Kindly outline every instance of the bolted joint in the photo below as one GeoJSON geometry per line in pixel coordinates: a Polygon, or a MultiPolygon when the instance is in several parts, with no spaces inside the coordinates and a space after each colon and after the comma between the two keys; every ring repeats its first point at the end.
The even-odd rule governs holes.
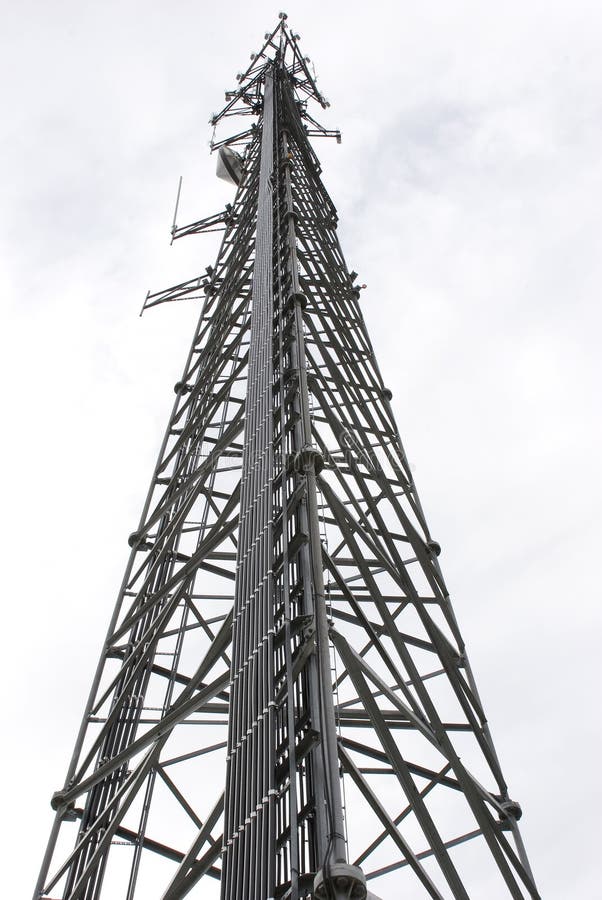
{"type": "Polygon", "coordinates": [[[519,803],[510,799],[507,799],[500,804],[502,808],[503,812],[500,817],[501,821],[511,819],[515,821],[515,822],[520,820],[522,816],[522,809],[519,803]]]}
{"type": "Polygon", "coordinates": [[[66,803],[65,800],[65,791],[61,790],[55,792],[52,797],[50,803],[52,809],[60,814],[63,820],[72,822],[77,820],[77,816],[75,810],[74,802],[66,803]]]}
{"type": "Polygon", "coordinates": [[[65,791],[60,790],[53,793],[50,803],[51,807],[55,812],[65,805],[65,791]]]}
{"type": "Polygon", "coordinates": [[[324,469],[324,458],[320,451],[310,445],[306,445],[299,450],[294,458],[293,465],[294,471],[306,474],[312,472],[317,476],[324,469]]]}
{"type": "Polygon", "coordinates": [[[287,303],[287,309],[290,311],[294,310],[296,304],[298,304],[303,311],[307,305],[307,298],[304,293],[298,292],[293,292],[289,297],[287,303]]]}
{"type": "Polygon", "coordinates": [[[129,535],[128,540],[128,544],[130,548],[140,550],[148,550],[152,548],[152,544],[144,540],[142,532],[134,532],[129,535]]]}
{"type": "Polygon", "coordinates": [[[361,869],[346,862],[336,862],[328,866],[326,875],[323,869],[317,872],[314,880],[313,891],[314,900],[354,900],[366,900],[367,894],[366,879],[361,869]]]}

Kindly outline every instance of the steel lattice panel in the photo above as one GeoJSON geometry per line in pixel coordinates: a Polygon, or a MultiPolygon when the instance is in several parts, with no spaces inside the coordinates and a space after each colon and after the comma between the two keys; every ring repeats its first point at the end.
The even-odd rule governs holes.
{"type": "Polygon", "coordinates": [[[213,145],[242,148],[242,177],[233,203],[223,212],[174,231],[174,238],[220,228],[224,233],[218,259],[206,275],[147,297],[145,308],[188,297],[202,299],[202,310],[138,528],[130,538],[132,551],[64,788],[52,799],[57,815],[34,898],[182,897],[188,894],[225,900],[365,896],[365,881],[384,898],[402,896],[443,898],[489,897],[538,898],[518,831],[519,806],[510,800],[438,560],[439,548],[429,532],[361,312],[360,294],[337,241],[337,212],[324,187],[309,136],[330,135],[306,111],[310,99],[326,105],[283,18],[240,81],[214,125],[236,115],[252,116],[254,125],[213,145]]]}

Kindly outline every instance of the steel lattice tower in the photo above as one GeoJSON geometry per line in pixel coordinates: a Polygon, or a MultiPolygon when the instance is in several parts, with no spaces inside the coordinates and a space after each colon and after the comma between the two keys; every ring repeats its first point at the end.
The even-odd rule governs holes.
{"type": "Polygon", "coordinates": [[[34,898],[174,900],[187,895],[232,900],[366,897],[366,882],[382,898],[538,898],[517,825],[521,807],[510,799],[438,561],[439,545],[431,538],[362,316],[355,273],[349,273],[337,237],[337,212],[323,185],[310,136],[338,134],[322,128],[308,112],[310,100],[327,106],[283,14],[213,124],[235,115],[251,118],[251,127],[212,145],[238,185],[234,201],[221,213],[173,231],[173,238],[219,228],[224,232],[216,264],[203,276],[147,297],[145,307],[187,297],[203,297],[201,312],[138,529],[130,537],[131,554],[63,788],[52,797],[56,817],[34,898]]]}

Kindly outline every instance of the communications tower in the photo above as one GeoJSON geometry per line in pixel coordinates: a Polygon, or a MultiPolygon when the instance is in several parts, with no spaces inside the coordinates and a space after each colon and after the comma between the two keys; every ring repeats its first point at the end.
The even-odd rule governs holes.
{"type": "Polygon", "coordinates": [[[322,183],[311,137],[335,135],[314,120],[311,107],[328,105],[283,13],[212,123],[217,128],[237,116],[235,134],[212,141],[220,173],[237,185],[234,200],[221,212],[173,231],[173,239],[221,228],[223,235],[216,263],[201,276],[146,297],[145,308],[184,298],[202,299],[202,309],[138,526],[129,537],[131,553],[63,786],[51,799],[56,816],[33,900],[175,900],[186,896],[230,900],[462,899],[539,898],[517,827],[521,809],[508,792],[438,560],[440,547],[430,534],[361,312],[361,288],[345,263],[337,235],[337,212],[322,183]]]}

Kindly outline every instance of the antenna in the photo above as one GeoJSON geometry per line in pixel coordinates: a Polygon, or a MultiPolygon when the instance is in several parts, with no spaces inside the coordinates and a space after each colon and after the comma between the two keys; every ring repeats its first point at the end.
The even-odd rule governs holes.
{"type": "Polygon", "coordinates": [[[174,236],[176,229],[176,220],[178,209],[183,178],[184,177],[180,176],[178,186],[176,199],[172,227],[171,232],[172,238],[171,236],[170,246],[173,244],[174,236]]]}

